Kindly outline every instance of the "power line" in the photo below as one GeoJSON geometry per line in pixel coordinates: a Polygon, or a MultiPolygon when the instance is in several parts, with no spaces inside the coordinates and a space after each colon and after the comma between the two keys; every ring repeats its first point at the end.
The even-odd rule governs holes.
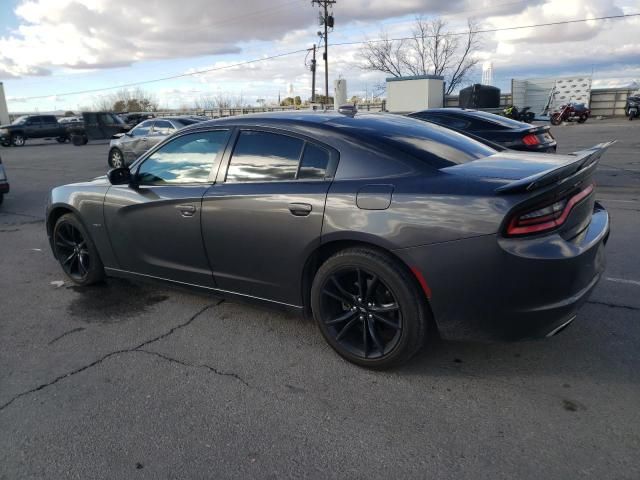
{"type": "MultiPolygon", "coordinates": [[[[193,76],[237,67],[284,57],[309,51],[306,48],[250,60],[228,65],[179,74],[170,76],[107,87],[53,94],[14,98],[13,101],[24,101],[48,98],[49,97],[60,97],[101,92],[143,85],[181,78],[193,76]]],[[[474,33],[491,33],[559,25],[581,23],[592,21],[613,20],[635,17],[640,16],[640,12],[631,14],[615,15],[583,19],[579,19],[528,25],[478,30],[474,30],[474,33]]],[[[402,38],[382,39],[377,39],[365,41],[343,42],[329,44],[333,46],[359,45],[369,43],[375,43],[387,41],[399,41],[412,39],[414,37],[400,37],[402,38]]],[[[453,36],[464,35],[468,35],[468,32],[455,32],[447,34],[453,36]]],[[[425,38],[431,38],[434,36],[425,36],[425,38]]]]}
{"type": "Polygon", "coordinates": [[[137,86],[191,76],[195,76],[206,73],[223,70],[236,67],[283,57],[288,56],[308,51],[306,48],[301,50],[292,51],[261,58],[246,61],[228,65],[190,72],[164,77],[142,81],[128,83],[115,86],[92,89],[68,92],[57,94],[42,95],[29,97],[21,97],[17,99],[22,101],[47,98],[50,97],[60,97],[100,92],[137,86]]]}
{"type": "MultiPolygon", "coordinates": [[[[627,18],[640,16],[640,13],[636,13],[632,14],[627,14],[607,16],[582,19],[553,22],[520,26],[496,28],[492,29],[473,30],[473,33],[479,34],[488,33],[493,33],[503,31],[508,31],[559,25],[581,23],[592,21],[611,20],[627,18]]],[[[377,39],[366,41],[344,42],[331,44],[331,46],[356,45],[366,43],[376,43],[388,41],[399,41],[412,39],[415,37],[398,37],[400,38],[382,39],[377,39]]],[[[468,35],[468,31],[462,32],[454,32],[445,34],[448,36],[453,36],[468,35]]],[[[424,38],[435,38],[435,35],[425,35],[424,38]]]]}

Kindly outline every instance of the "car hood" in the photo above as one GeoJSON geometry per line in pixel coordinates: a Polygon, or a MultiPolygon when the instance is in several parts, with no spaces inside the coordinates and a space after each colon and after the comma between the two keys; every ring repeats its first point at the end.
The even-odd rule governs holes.
{"type": "Polygon", "coordinates": [[[111,185],[106,175],[102,175],[91,180],[64,185],[64,187],[86,187],[91,186],[96,187],[105,186],[109,186],[111,185]]]}
{"type": "Polygon", "coordinates": [[[481,178],[492,178],[508,180],[518,180],[574,162],[577,158],[573,155],[563,155],[544,153],[517,152],[508,150],[487,157],[466,163],[444,168],[440,171],[450,174],[481,178]]]}

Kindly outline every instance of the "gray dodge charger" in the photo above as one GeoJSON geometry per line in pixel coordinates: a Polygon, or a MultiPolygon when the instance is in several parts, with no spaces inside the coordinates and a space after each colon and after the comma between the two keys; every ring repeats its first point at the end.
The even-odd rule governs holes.
{"type": "Polygon", "coordinates": [[[83,286],[104,280],[105,275],[155,279],[201,288],[219,295],[285,307],[313,317],[330,347],[349,361],[371,368],[386,368],[409,360],[424,344],[429,331],[451,339],[518,339],[550,336],[567,327],[596,284],[604,269],[604,248],[609,235],[609,214],[595,199],[593,174],[607,143],[569,155],[556,155],[499,151],[453,131],[414,119],[393,115],[295,112],[251,115],[204,122],[180,130],[141,156],[130,168],[114,168],[105,177],[52,189],[45,223],[53,252],[71,281],[83,286]]]}

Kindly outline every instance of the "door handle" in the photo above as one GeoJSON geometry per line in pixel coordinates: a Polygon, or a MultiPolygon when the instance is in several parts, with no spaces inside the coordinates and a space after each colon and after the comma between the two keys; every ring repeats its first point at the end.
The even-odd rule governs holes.
{"type": "Polygon", "coordinates": [[[306,216],[310,214],[312,210],[312,205],[304,203],[290,203],[288,206],[291,213],[295,216],[306,216]]]}
{"type": "Polygon", "coordinates": [[[187,204],[185,205],[178,205],[176,208],[180,211],[182,216],[185,217],[191,217],[195,214],[196,210],[196,206],[187,204]]]}

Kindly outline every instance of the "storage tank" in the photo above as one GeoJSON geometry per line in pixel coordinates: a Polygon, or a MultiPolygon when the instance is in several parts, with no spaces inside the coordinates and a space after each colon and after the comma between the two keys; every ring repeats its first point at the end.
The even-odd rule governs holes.
{"type": "Polygon", "coordinates": [[[459,97],[459,106],[463,108],[500,108],[500,89],[489,85],[475,84],[460,90],[459,97]]]}
{"type": "Polygon", "coordinates": [[[10,123],[7,105],[4,90],[3,84],[4,83],[0,82],[0,124],[6,124],[10,123]]]}
{"type": "Polygon", "coordinates": [[[341,105],[345,105],[347,102],[347,83],[346,79],[338,79],[334,81],[334,109],[337,111],[341,105]]]}

